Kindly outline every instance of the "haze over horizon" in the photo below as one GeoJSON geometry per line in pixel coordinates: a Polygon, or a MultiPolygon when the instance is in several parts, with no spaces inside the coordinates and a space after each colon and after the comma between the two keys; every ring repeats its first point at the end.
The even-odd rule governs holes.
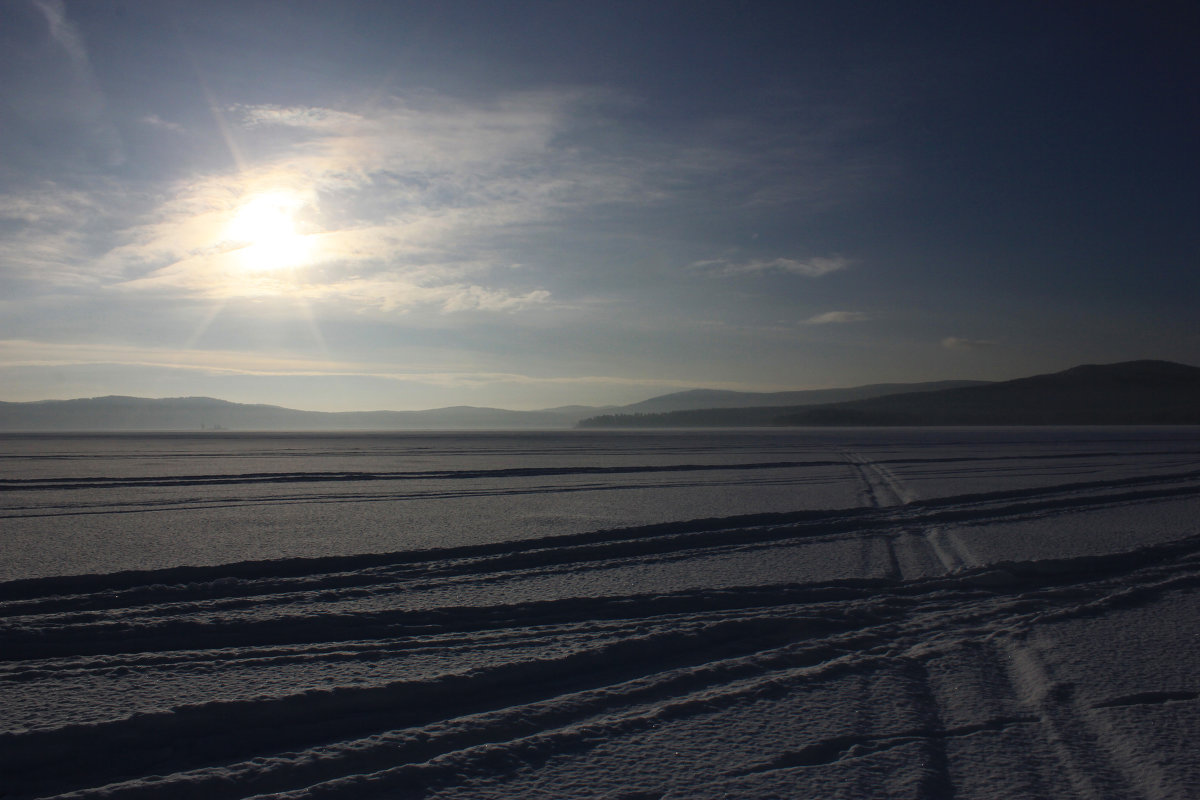
{"type": "Polygon", "coordinates": [[[522,409],[629,403],[688,388],[777,391],[952,379],[1006,380],[1075,366],[1151,358],[1200,365],[1197,122],[1197,11],[1184,4],[845,3],[199,2],[11,0],[0,42],[0,401],[104,396],[202,396],[315,410],[422,409],[459,405],[522,409]]]}

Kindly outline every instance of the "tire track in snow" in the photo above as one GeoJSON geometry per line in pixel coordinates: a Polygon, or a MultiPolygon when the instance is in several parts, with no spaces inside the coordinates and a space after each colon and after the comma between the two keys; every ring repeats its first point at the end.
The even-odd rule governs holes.
{"type": "Polygon", "coordinates": [[[1046,663],[1035,651],[1018,640],[1014,639],[1006,641],[1012,682],[1026,704],[1036,712],[1039,722],[1038,729],[1047,741],[1081,800],[1122,800],[1147,797],[1138,788],[1138,780],[1123,773],[1097,740],[1075,700],[1073,686],[1054,679],[1046,663]]]}
{"type": "Polygon", "coordinates": [[[364,483],[382,481],[476,480],[587,475],[609,476],[627,474],[675,472],[746,471],[832,466],[839,462],[818,460],[735,463],[604,466],[533,467],[463,470],[340,472],[287,472],[161,476],[99,476],[60,478],[0,478],[0,491],[66,491],[83,489],[144,488],[270,484],[327,483],[364,483]]]}
{"type": "MultiPolygon", "coordinates": [[[[248,507],[262,509],[271,505],[360,503],[370,502],[391,503],[412,499],[427,500],[433,499],[452,500],[461,498],[696,487],[700,486],[745,485],[745,478],[723,481],[668,480],[656,483],[596,484],[511,485],[486,488],[468,486],[460,490],[444,489],[367,492],[363,490],[310,494],[268,494],[260,496],[231,495],[223,497],[162,497],[156,494],[133,500],[81,502],[75,498],[37,504],[10,503],[0,509],[0,518],[77,516],[95,514],[134,514],[248,507]]],[[[1060,484],[1052,486],[976,493],[940,498],[912,499],[895,477],[881,477],[882,473],[850,461],[865,488],[867,505],[877,508],[899,506],[925,508],[946,507],[946,521],[957,521],[951,510],[955,505],[967,509],[965,519],[976,511],[975,507],[1010,501],[1126,489],[1130,499],[1193,493],[1200,482],[1200,470],[1191,469],[1176,472],[1060,484]]],[[[790,469],[789,465],[813,467],[835,466],[846,462],[815,462],[769,462],[776,467],[790,469]]],[[[793,477],[777,481],[781,485],[799,485],[803,479],[793,477]]],[[[727,465],[699,465],[699,470],[724,470],[727,465]]],[[[675,469],[654,466],[651,470],[669,473],[675,469]]],[[[824,482],[823,478],[813,477],[813,482],[824,482]]]]}
{"type": "MultiPolygon", "coordinates": [[[[953,571],[963,566],[965,561],[951,557],[932,538],[933,531],[925,531],[922,539],[918,531],[909,530],[882,537],[882,543],[886,550],[885,574],[892,578],[908,578],[925,576],[930,573],[925,555],[919,552],[923,547],[930,550],[946,571],[953,571]]],[[[914,497],[888,467],[857,452],[844,452],[843,456],[851,465],[859,481],[864,488],[863,495],[866,505],[873,508],[888,508],[907,505],[913,502],[914,497]]],[[[869,555],[864,555],[864,564],[869,563],[869,555]]]]}
{"type": "Polygon", "coordinates": [[[271,604],[273,596],[286,604],[292,597],[327,602],[332,591],[353,599],[370,592],[397,593],[408,589],[397,581],[462,576],[480,580],[555,569],[570,572],[598,563],[634,563],[732,547],[790,546],[798,543],[862,538],[863,534],[906,538],[913,528],[927,531],[940,558],[950,572],[976,561],[962,547],[960,539],[941,528],[950,524],[973,525],[1082,512],[1166,499],[1200,497],[1200,484],[1189,477],[1178,484],[1169,479],[1159,486],[1128,489],[1129,481],[1088,485],[1091,491],[1081,493],[1074,486],[999,493],[994,502],[983,502],[980,495],[916,502],[903,507],[766,514],[680,522],[463,547],[311,559],[287,559],[206,567],[180,567],[153,571],[27,579],[0,583],[0,615],[12,617],[28,612],[72,611],[77,613],[158,603],[181,603],[168,613],[189,612],[188,603],[254,605],[271,604]]]}
{"type": "MultiPolygon", "coordinates": [[[[3,651],[17,667],[84,669],[101,653],[172,656],[179,664],[193,651],[211,663],[215,656],[252,658],[261,646],[283,641],[318,655],[337,643],[402,642],[413,637],[456,636],[468,642],[480,632],[524,637],[549,647],[564,629],[605,625],[614,638],[561,655],[545,654],[423,680],[404,680],[179,706],[88,725],[69,725],[3,734],[0,749],[21,793],[89,791],[99,783],[128,783],[110,796],[240,796],[228,779],[235,773],[264,791],[288,792],[319,783],[330,796],[351,796],[364,780],[380,790],[493,762],[498,756],[520,763],[579,746],[603,732],[632,730],[670,714],[695,715],[752,695],[905,664],[966,641],[1009,638],[1047,619],[1093,613],[1107,603],[1143,602],[1164,592],[1200,586],[1200,537],[1115,555],[995,565],[924,580],[874,579],[604,598],[564,598],[528,605],[391,611],[357,624],[312,602],[307,615],[240,623],[166,605],[156,611],[153,587],[147,587],[148,606],[131,606],[123,621],[62,622],[58,613],[16,616],[3,627],[3,651]],[[474,734],[438,739],[445,726],[474,734]],[[149,783],[140,774],[148,769],[169,774],[149,783]],[[495,721],[492,728],[475,725],[484,716],[495,721]],[[67,753],[87,754],[64,764],[67,753]],[[424,744],[400,747],[396,739],[424,744]]],[[[1033,667],[1018,671],[1042,726],[1069,745],[1062,758],[1086,764],[1098,756],[1091,750],[1077,751],[1087,740],[1033,667]]],[[[932,707],[922,728],[873,740],[815,742],[807,753],[848,754],[916,742],[935,763],[937,738],[948,736],[932,707]]],[[[1092,779],[1098,791],[1120,791],[1127,782],[1119,775],[1092,779]]],[[[931,791],[946,791],[941,770],[933,769],[931,791]]],[[[1019,718],[984,726],[1027,723],[1019,718]]]]}
{"type": "Polygon", "coordinates": [[[935,526],[924,531],[924,541],[947,572],[954,572],[967,566],[979,563],[969,552],[959,536],[941,526],[935,526]]]}
{"type": "MultiPolygon", "coordinates": [[[[285,669],[322,664],[384,663],[389,669],[358,683],[240,696],[235,691],[201,702],[171,702],[82,725],[56,721],[0,734],[9,796],[242,797],[249,791],[338,798],[438,785],[507,765],[519,769],[613,736],[850,676],[897,669],[912,677],[920,726],[822,739],[760,763],[761,771],[813,768],[899,748],[916,748],[931,765],[922,780],[926,796],[950,796],[943,742],[1023,726],[1041,729],[1082,792],[1157,796],[1113,751],[1089,715],[1111,707],[1194,702],[1196,693],[1153,691],[1110,698],[1084,708],[1035,660],[1012,673],[1031,712],[945,727],[927,680],[924,659],[971,642],[994,642],[1021,654],[1021,635],[1046,623],[1143,603],[1200,587],[1200,536],[1108,555],[985,565],[964,549],[955,527],[1200,497],[1197,472],[1186,472],[897,503],[868,508],[702,520],[438,550],[15,581],[0,585],[0,680],[21,691],[52,691],[77,679],[122,681],[219,670],[285,669]],[[891,565],[884,577],[475,605],[416,607],[408,601],[440,587],[509,584],[612,566],[638,568],[759,548],[766,556],[815,542],[884,542],[891,565]],[[425,678],[406,676],[405,669],[420,652],[478,656],[487,647],[493,654],[479,668],[444,668],[425,678]],[[922,547],[951,574],[930,575],[910,567],[922,547]],[[1093,761],[1107,762],[1108,773],[1089,770],[1093,761]]],[[[876,474],[875,490],[883,496],[888,483],[876,474]]]]}
{"type": "Polygon", "coordinates": [[[890,470],[876,462],[854,452],[844,452],[844,456],[857,474],[864,487],[868,506],[885,507],[905,504],[912,499],[890,470]]]}

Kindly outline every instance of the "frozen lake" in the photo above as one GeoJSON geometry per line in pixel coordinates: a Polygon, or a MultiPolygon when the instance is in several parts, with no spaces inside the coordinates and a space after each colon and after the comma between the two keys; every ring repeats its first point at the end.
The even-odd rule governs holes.
{"type": "Polygon", "coordinates": [[[421,433],[297,435],[211,434],[0,436],[0,507],[5,531],[0,580],[28,577],[450,547],[706,518],[859,507],[877,504],[1115,480],[1200,468],[1200,435],[1193,429],[886,429],[657,432],[421,433]]]}
{"type": "Polygon", "coordinates": [[[90,436],[0,435],[0,768],[9,797],[546,797],[1193,797],[1200,788],[1200,594],[1200,429],[1196,428],[1017,428],[262,435],[230,433],[90,436]]]}

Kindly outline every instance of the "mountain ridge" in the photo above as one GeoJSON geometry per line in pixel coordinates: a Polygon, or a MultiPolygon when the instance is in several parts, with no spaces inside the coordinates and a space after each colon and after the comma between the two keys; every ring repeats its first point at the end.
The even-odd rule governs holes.
{"type": "Polygon", "coordinates": [[[0,431],[54,432],[59,431],[187,431],[215,430],[312,431],[332,430],[570,429],[583,419],[601,413],[623,413],[647,403],[663,402],[673,407],[695,408],[703,405],[710,394],[734,395],[753,404],[778,395],[811,395],[817,399],[831,392],[873,396],[884,386],[920,386],[936,384],[877,384],[838,390],[804,390],[780,393],[748,393],[701,389],[672,393],[625,406],[594,406],[572,405],[529,411],[521,411],[465,405],[406,411],[381,410],[330,412],[308,411],[267,404],[249,404],[202,396],[147,398],[124,395],[106,395],[98,397],[18,402],[0,401],[0,431]]]}
{"type": "Polygon", "coordinates": [[[294,431],[349,430],[424,430],[444,428],[479,429],[508,428],[567,428],[586,412],[567,414],[550,411],[516,411],[462,405],[418,411],[361,411],[327,412],[299,410],[276,405],[239,403],[208,397],[143,398],[120,395],[107,395],[102,397],[35,401],[23,403],[0,402],[0,431],[52,432],[57,431],[185,431],[222,430],[294,431]]]}
{"type": "Polygon", "coordinates": [[[1108,365],[1084,364],[1058,372],[998,382],[956,381],[898,384],[871,384],[850,388],[761,393],[700,389],[671,393],[624,406],[593,407],[576,405],[530,411],[522,411],[463,405],[412,411],[308,411],[267,404],[246,404],[209,397],[142,398],[124,395],[18,402],[0,401],[0,432],[200,431],[205,430],[278,431],[561,429],[574,427],[636,427],[816,425],[1061,424],[1200,424],[1200,368],[1168,361],[1141,360],[1108,365]],[[737,406],[703,406],[715,400],[722,403],[747,402],[737,406]],[[650,413],[638,409],[665,407],[676,410],[650,413]],[[819,402],[830,397],[858,397],[837,402],[819,402]],[[770,403],[784,398],[803,401],[776,405],[770,403]]]}
{"type": "Polygon", "coordinates": [[[1200,424],[1200,367],[1155,360],[1141,360],[1104,365],[1086,364],[1057,372],[980,385],[929,391],[908,392],[844,402],[790,408],[758,409],[718,409],[629,416],[610,415],[581,420],[581,427],[786,426],[1039,425],[1200,424]]]}
{"type": "Polygon", "coordinates": [[[854,387],[757,393],[726,390],[694,389],[663,395],[621,407],[621,413],[661,413],[678,410],[810,405],[847,401],[903,392],[958,388],[989,383],[985,381],[949,380],[948,381],[868,384],[854,387]]]}

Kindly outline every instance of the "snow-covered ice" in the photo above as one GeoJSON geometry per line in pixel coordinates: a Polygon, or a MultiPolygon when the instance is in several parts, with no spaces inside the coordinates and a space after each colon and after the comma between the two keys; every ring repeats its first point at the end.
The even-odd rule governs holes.
{"type": "Polygon", "coordinates": [[[813,798],[1190,798],[1200,790],[1200,428],[974,429],[269,436],[0,436],[0,798],[813,798]]]}

